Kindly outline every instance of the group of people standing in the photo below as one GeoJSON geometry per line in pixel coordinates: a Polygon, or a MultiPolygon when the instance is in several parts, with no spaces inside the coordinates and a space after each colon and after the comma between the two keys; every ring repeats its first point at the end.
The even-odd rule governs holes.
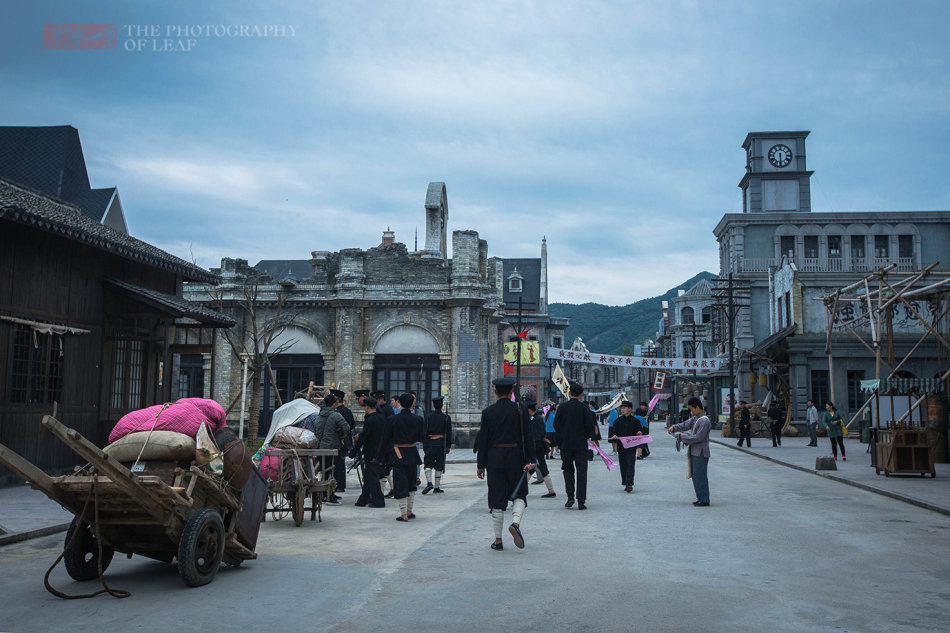
{"type": "MultiPolygon", "coordinates": [[[[806,445],[812,447],[818,446],[817,433],[819,426],[825,429],[827,436],[830,440],[834,459],[838,460],[838,451],[840,447],[841,459],[846,461],[845,446],[843,440],[845,426],[842,417],[831,400],[825,403],[825,410],[820,416],[813,400],[807,400],[806,423],[810,442],[806,445]]],[[[751,417],[748,403],[741,399],[739,405],[738,440],[737,445],[742,446],[744,442],[747,447],[751,447],[751,417]]],[[[784,413],[775,403],[768,411],[769,426],[773,447],[781,446],[784,413]]]]}

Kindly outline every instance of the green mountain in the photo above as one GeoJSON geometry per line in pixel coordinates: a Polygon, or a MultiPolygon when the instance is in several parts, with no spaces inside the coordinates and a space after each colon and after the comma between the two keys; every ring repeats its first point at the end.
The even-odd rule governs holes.
{"type": "Polygon", "coordinates": [[[677,296],[680,289],[687,290],[703,279],[707,280],[717,278],[712,272],[704,271],[657,297],[648,298],[623,306],[611,306],[595,303],[576,304],[564,303],[549,303],[549,315],[570,318],[571,324],[566,330],[564,346],[568,347],[575,338],[580,336],[589,350],[599,353],[622,354],[625,345],[641,344],[645,339],[653,339],[656,335],[662,315],[661,301],[671,299],[677,296]]]}

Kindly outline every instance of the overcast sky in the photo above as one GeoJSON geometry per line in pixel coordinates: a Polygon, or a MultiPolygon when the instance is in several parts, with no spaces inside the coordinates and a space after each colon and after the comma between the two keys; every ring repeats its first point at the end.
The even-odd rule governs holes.
{"type": "Polygon", "coordinates": [[[447,183],[450,230],[472,229],[488,242],[491,257],[536,257],[547,235],[551,301],[621,305],[661,293],[702,270],[718,271],[718,250],[711,231],[723,213],[741,212],[740,180],[746,163],[740,144],[749,131],[811,130],[807,145],[814,211],[950,210],[947,169],[950,39],[946,35],[950,2],[729,2],[716,0],[689,2],[406,2],[397,0],[320,2],[89,2],[32,0],[2,3],[0,10],[0,125],[72,125],[79,130],[93,187],[118,186],[131,234],[205,267],[218,266],[221,258],[308,259],[310,251],[376,246],[387,226],[411,249],[417,226],[424,246],[424,197],[430,180],[447,183]],[[44,24],[117,24],[116,50],[43,50],[44,24]],[[241,25],[260,28],[263,36],[241,36],[241,25]]]}

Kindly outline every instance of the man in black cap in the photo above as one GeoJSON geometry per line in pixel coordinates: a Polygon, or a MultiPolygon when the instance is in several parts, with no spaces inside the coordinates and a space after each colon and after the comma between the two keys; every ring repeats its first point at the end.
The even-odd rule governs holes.
{"type": "MultiPolygon", "coordinates": [[[[377,399],[377,411],[382,414],[387,423],[395,414],[393,407],[387,401],[385,391],[378,390],[371,393],[370,396],[377,399]]],[[[393,478],[391,472],[391,467],[387,466],[381,473],[380,480],[385,479],[388,483],[389,489],[384,498],[392,498],[394,493],[393,490],[393,478]]]]}
{"type": "Polygon", "coordinates": [[[364,398],[368,397],[369,393],[369,390],[363,389],[355,390],[354,393],[358,407],[362,407],[363,405],[364,398]]]}
{"type": "Polygon", "coordinates": [[[588,447],[587,441],[594,438],[594,429],[595,423],[592,411],[579,399],[584,389],[581,384],[574,382],[569,387],[570,399],[558,408],[554,421],[556,437],[555,441],[560,450],[562,467],[568,499],[565,504],[565,508],[571,508],[577,499],[579,510],[586,510],[587,474],[588,465],[587,458],[588,447]],[[576,471],[576,496],[575,494],[575,469],[576,471]]]}
{"type": "Polygon", "coordinates": [[[356,437],[352,455],[357,458],[362,452],[363,489],[355,504],[357,506],[386,507],[380,484],[380,467],[378,461],[382,436],[386,423],[384,416],[377,412],[377,405],[374,398],[363,398],[362,406],[364,413],[364,420],[362,430],[356,437]]]}
{"type": "Polygon", "coordinates": [[[526,506],[528,479],[526,471],[534,468],[534,448],[528,428],[530,422],[526,408],[510,399],[514,381],[510,378],[499,378],[492,381],[497,401],[482,411],[480,426],[477,438],[477,477],[484,480],[487,469],[488,481],[488,503],[492,518],[495,539],[491,546],[492,550],[502,550],[502,528],[509,499],[513,499],[512,521],[508,528],[517,548],[524,548],[524,539],[520,528],[526,506]]]}
{"type": "Polygon", "coordinates": [[[350,430],[344,437],[339,448],[339,457],[334,464],[334,476],[337,482],[337,492],[345,492],[346,488],[346,466],[344,456],[350,452],[353,442],[353,434],[355,431],[355,419],[351,410],[347,407],[346,392],[339,389],[331,389],[330,393],[336,397],[339,404],[335,409],[346,421],[349,426],[350,430]]]}
{"type": "Polygon", "coordinates": [[[540,480],[531,483],[544,483],[547,487],[548,493],[541,495],[543,498],[552,498],[556,496],[545,457],[548,451],[549,442],[545,438],[546,428],[543,416],[537,409],[537,403],[533,398],[525,397],[523,403],[531,417],[530,430],[531,440],[534,444],[536,464],[537,464],[536,474],[540,475],[540,480]]]}
{"type": "Polygon", "coordinates": [[[745,440],[747,447],[751,447],[751,425],[750,414],[747,401],[741,400],[739,402],[739,410],[740,414],[738,426],[738,436],[739,438],[737,446],[741,446],[745,440]]]}
{"type": "Polygon", "coordinates": [[[443,412],[444,397],[440,395],[432,399],[433,411],[426,416],[425,423],[425,439],[423,443],[425,474],[427,485],[422,491],[423,495],[430,493],[444,493],[440,486],[445,469],[445,458],[450,452],[452,437],[451,417],[443,412]],[[433,487],[433,469],[435,473],[435,482],[433,487]]]}
{"type": "Polygon", "coordinates": [[[415,444],[423,438],[423,421],[410,411],[414,398],[406,392],[398,396],[402,408],[399,413],[391,418],[386,426],[381,445],[381,454],[385,455],[388,462],[392,467],[393,479],[393,494],[400,507],[400,515],[396,520],[405,522],[415,518],[413,506],[416,484],[415,469],[422,462],[415,444]]]}
{"type": "Polygon", "coordinates": [[[622,483],[626,492],[631,493],[634,483],[637,451],[637,447],[625,448],[619,438],[625,437],[642,436],[643,432],[641,422],[632,414],[633,406],[632,402],[625,400],[620,404],[620,414],[614,423],[614,433],[610,438],[613,443],[618,454],[618,458],[622,483]]]}

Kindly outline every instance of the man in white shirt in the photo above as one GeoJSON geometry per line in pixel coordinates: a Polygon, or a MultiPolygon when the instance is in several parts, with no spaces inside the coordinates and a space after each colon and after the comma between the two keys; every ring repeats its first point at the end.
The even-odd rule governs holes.
{"type": "Polygon", "coordinates": [[[807,409],[806,416],[807,428],[810,439],[808,446],[817,446],[817,427],[819,419],[819,415],[816,407],[810,398],[807,402],[807,409]]]}

